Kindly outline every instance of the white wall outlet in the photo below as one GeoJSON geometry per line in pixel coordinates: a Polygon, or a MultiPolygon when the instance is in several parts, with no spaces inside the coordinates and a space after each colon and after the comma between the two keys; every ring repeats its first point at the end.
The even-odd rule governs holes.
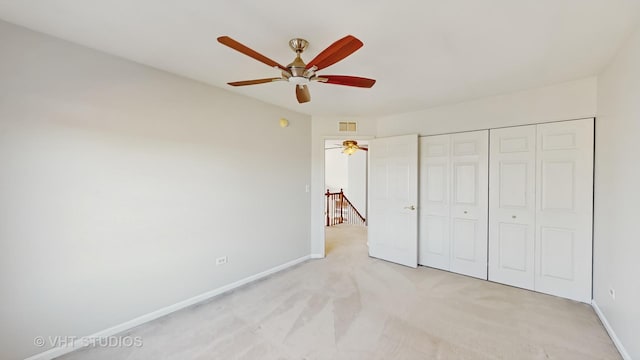
{"type": "Polygon", "coordinates": [[[305,192],[308,193],[310,192],[310,185],[305,185],[305,192]]]}
{"type": "Polygon", "coordinates": [[[226,264],[228,260],[227,256],[223,256],[225,257],[220,257],[216,259],[216,266],[222,265],[226,264]]]}
{"type": "Polygon", "coordinates": [[[615,299],[615,290],[611,288],[609,290],[609,294],[614,301],[615,299]]]}

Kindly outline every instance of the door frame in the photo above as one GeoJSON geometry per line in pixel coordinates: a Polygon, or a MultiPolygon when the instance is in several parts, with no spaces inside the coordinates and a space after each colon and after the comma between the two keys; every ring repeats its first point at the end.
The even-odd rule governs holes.
{"type": "MultiPolygon", "coordinates": [[[[322,206],[322,211],[320,212],[320,216],[314,216],[312,219],[312,232],[313,230],[313,225],[318,226],[318,236],[321,240],[321,252],[317,253],[311,254],[311,258],[321,259],[326,257],[326,245],[325,222],[326,220],[324,215],[325,199],[324,191],[326,191],[325,174],[326,169],[325,144],[326,140],[368,140],[375,139],[375,136],[358,135],[350,136],[346,134],[344,135],[334,135],[321,137],[321,150],[317,149],[321,152],[321,165],[319,168],[319,173],[317,177],[322,179],[321,182],[323,190],[321,194],[312,193],[312,198],[316,198],[322,206]]],[[[367,180],[367,187],[368,185],[368,178],[367,180]]],[[[367,208],[368,206],[368,199],[367,201],[367,208]]]]}

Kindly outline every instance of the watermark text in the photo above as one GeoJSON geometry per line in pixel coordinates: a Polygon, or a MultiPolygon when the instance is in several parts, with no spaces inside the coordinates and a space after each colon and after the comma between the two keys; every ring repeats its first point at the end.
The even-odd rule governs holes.
{"type": "Polygon", "coordinates": [[[109,347],[113,348],[130,347],[143,347],[143,339],[139,336],[118,336],[96,337],[61,336],[38,336],[33,339],[33,344],[39,347],[109,347]]]}

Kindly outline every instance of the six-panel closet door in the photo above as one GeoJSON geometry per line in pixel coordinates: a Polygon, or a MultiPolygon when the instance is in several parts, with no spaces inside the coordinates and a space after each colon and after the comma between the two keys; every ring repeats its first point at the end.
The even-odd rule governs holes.
{"type": "Polygon", "coordinates": [[[451,271],[487,280],[487,255],[488,191],[488,130],[471,132],[451,134],[451,176],[451,229],[450,233],[451,241],[451,271]]]}
{"type": "Polygon", "coordinates": [[[436,136],[420,137],[419,198],[419,264],[445,270],[450,270],[450,165],[451,161],[450,154],[450,135],[440,135],[436,136]]]}
{"type": "Polygon", "coordinates": [[[535,226],[536,204],[535,200],[536,178],[536,126],[532,125],[490,130],[490,162],[489,259],[489,280],[510,285],[533,290],[535,275],[534,263],[535,241],[535,226]]]}
{"type": "Polygon", "coordinates": [[[593,130],[593,119],[586,119],[526,126],[433,136],[421,137],[420,142],[419,196],[419,264],[585,302],[591,299],[592,248],[593,130]]]}
{"type": "Polygon", "coordinates": [[[536,207],[536,240],[535,257],[536,269],[535,290],[583,302],[591,302],[592,268],[593,164],[594,128],[593,119],[586,119],[537,125],[536,207]]]}
{"type": "Polygon", "coordinates": [[[490,130],[490,170],[489,267],[489,280],[589,303],[591,297],[592,261],[593,153],[593,119],[587,119],[490,130]]]}
{"type": "Polygon", "coordinates": [[[487,232],[488,208],[488,131],[476,131],[447,135],[421,137],[420,148],[420,214],[419,237],[419,264],[455,272],[470,276],[487,279],[487,232]]]}

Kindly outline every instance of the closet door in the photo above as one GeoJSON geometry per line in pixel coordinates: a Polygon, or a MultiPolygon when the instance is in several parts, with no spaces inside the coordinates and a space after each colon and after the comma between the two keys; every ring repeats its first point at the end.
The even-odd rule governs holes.
{"type": "Polygon", "coordinates": [[[510,285],[533,290],[535,273],[534,268],[535,220],[536,208],[535,204],[536,132],[536,125],[490,130],[490,162],[489,257],[489,280],[510,285]]]}
{"type": "Polygon", "coordinates": [[[450,211],[451,271],[487,280],[487,233],[488,211],[488,131],[485,131],[451,134],[451,206],[450,211]]]}
{"type": "Polygon", "coordinates": [[[450,238],[449,234],[450,214],[450,135],[420,137],[420,177],[419,248],[419,264],[445,270],[450,270],[450,238]]]}
{"type": "Polygon", "coordinates": [[[592,258],[593,152],[593,119],[537,125],[537,179],[536,190],[537,202],[536,225],[536,267],[535,290],[576,300],[586,302],[591,301],[592,258]]]}

